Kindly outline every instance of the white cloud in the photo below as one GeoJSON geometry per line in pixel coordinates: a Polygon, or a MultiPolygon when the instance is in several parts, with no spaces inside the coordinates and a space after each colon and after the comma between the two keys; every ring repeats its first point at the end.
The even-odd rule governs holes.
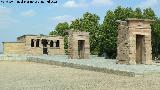
{"type": "Polygon", "coordinates": [[[33,10],[27,10],[29,11],[22,12],[21,15],[24,16],[31,17],[36,15],[36,12],[33,10]]]}
{"type": "Polygon", "coordinates": [[[101,6],[112,5],[113,3],[113,1],[111,0],[92,0],[87,2],[87,0],[80,0],[82,1],[79,0],[79,2],[75,0],[70,0],[66,2],[63,4],[63,7],[70,8],[80,8],[92,6],[101,6]]]}
{"type": "Polygon", "coordinates": [[[4,6],[0,5],[0,8],[7,8],[4,6]]]}
{"type": "Polygon", "coordinates": [[[5,29],[10,27],[14,24],[18,22],[18,21],[9,16],[4,16],[6,17],[0,17],[0,29],[5,29]]]}
{"type": "Polygon", "coordinates": [[[82,1],[83,2],[79,2],[79,3],[73,0],[68,0],[70,1],[65,2],[63,6],[63,7],[70,8],[74,8],[87,7],[88,5],[82,1]]]}
{"type": "Polygon", "coordinates": [[[145,2],[141,2],[137,7],[144,8],[154,7],[160,4],[160,1],[158,0],[146,0],[145,2]]]}
{"type": "Polygon", "coordinates": [[[111,0],[94,0],[90,3],[93,4],[91,5],[98,6],[111,5],[113,4],[113,1],[111,0]]]}
{"type": "Polygon", "coordinates": [[[68,15],[62,15],[64,16],[60,16],[52,17],[51,20],[54,20],[56,23],[69,22],[69,23],[75,19],[75,17],[68,15]]]}
{"type": "Polygon", "coordinates": [[[10,16],[11,12],[11,9],[4,7],[0,7],[0,29],[4,29],[8,28],[17,22],[17,20],[16,20],[12,17],[10,16]]]}
{"type": "Polygon", "coordinates": [[[19,21],[15,19],[10,16],[6,16],[2,17],[0,15],[0,29],[6,29],[11,27],[16,23],[19,21]]]}
{"type": "Polygon", "coordinates": [[[10,14],[11,12],[12,11],[8,8],[0,6],[0,16],[4,16],[10,14]]]}

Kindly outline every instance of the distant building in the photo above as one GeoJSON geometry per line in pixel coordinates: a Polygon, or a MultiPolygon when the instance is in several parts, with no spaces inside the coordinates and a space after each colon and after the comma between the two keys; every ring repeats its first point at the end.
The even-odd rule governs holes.
{"type": "Polygon", "coordinates": [[[51,55],[63,55],[65,54],[64,47],[64,42],[63,37],[59,36],[54,36],[38,35],[25,35],[21,36],[17,38],[17,42],[3,42],[3,53],[6,54],[15,54],[32,55],[44,55],[42,54],[51,55]]]}

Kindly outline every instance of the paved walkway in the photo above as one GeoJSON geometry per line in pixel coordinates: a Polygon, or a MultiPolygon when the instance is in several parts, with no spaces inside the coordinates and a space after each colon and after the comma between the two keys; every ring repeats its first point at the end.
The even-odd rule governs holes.
{"type": "MultiPolygon", "coordinates": [[[[25,59],[36,62],[47,63],[53,63],[57,65],[72,67],[86,69],[100,71],[113,73],[117,74],[122,73],[128,73],[132,75],[132,74],[139,75],[156,74],[160,74],[160,64],[153,63],[155,64],[151,65],[130,65],[120,64],[116,64],[116,60],[112,59],[104,59],[104,57],[99,57],[91,56],[90,59],[68,59],[66,55],[54,56],[49,56],[43,55],[45,56],[27,56],[27,58],[25,58],[25,59]]],[[[23,60],[24,56],[16,56],[16,57],[18,60],[23,60]]],[[[11,59],[12,59],[12,56],[10,56],[8,57],[11,59]]],[[[13,56],[14,58],[15,56],[13,56]]]]}
{"type": "Polygon", "coordinates": [[[17,62],[4,61],[0,61],[0,90],[159,90],[160,86],[160,75],[152,75],[141,77],[132,77],[122,76],[111,74],[98,72],[85,70],[71,68],[52,65],[43,64],[31,62],[23,62],[15,61],[17,62]]]}

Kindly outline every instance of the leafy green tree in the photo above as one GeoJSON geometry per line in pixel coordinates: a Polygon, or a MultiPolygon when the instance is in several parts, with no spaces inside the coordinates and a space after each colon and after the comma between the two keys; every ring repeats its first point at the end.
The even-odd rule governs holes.
{"type": "MultiPolygon", "coordinates": [[[[109,11],[107,12],[102,25],[101,26],[102,29],[99,33],[99,34],[101,37],[99,39],[101,43],[100,47],[101,46],[99,54],[100,56],[103,52],[104,53],[109,57],[107,58],[114,58],[116,56],[116,52],[117,44],[116,46],[117,36],[117,26],[118,26],[116,22],[116,17],[115,17],[116,15],[117,14],[118,16],[119,15],[118,13],[119,11],[119,10],[115,11],[117,12],[115,15],[115,13],[113,11],[109,11]]],[[[120,8],[121,11],[122,9],[120,8]]],[[[119,16],[118,18],[120,18],[119,16]]]]}
{"type": "Polygon", "coordinates": [[[106,16],[105,14],[104,20],[102,24],[99,23],[100,17],[95,14],[94,14],[87,12],[84,15],[83,13],[83,17],[73,20],[70,26],[67,22],[61,23],[60,23],[56,26],[55,31],[50,32],[51,35],[59,35],[64,37],[65,39],[65,48],[66,50],[68,46],[67,41],[67,37],[64,30],[73,29],[77,31],[85,31],[90,33],[90,44],[91,54],[97,54],[100,56],[104,54],[105,53],[108,58],[116,58],[117,52],[117,46],[116,41],[117,43],[117,38],[118,32],[117,34],[118,28],[118,23],[116,23],[116,20],[125,20],[128,18],[148,19],[152,19],[156,21],[152,25],[152,43],[153,57],[160,55],[160,40],[159,42],[160,34],[160,19],[157,18],[154,12],[151,8],[147,8],[142,11],[140,8],[136,8],[134,11],[132,8],[124,8],[120,6],[115,9],[116,10],[110,11],[112,10],[107,11],[106,16]]]}
{"type": "Polygon", "coordinates": [[[160,46],[159,48],[160,44],[160,40],[159,42],[160,34],[160,19],[157,18],[154,12],[151,8],[147,8],[143,10],[143,17],[146,19],[151,19],[156,21],[152,24],[151,23],[152,33],[152,51],[153,59],[155,58],[153,57],[158,57],[159,54],[160,56],[160,46]]]}
{"type": "Polygon", "coordinates": [[[152,25],[152,50],[153,58],[156,57],[158,57],[160,54],[160,39],[159,41],[160,37],[160,19],[157,19],[152,25]]]}
{"type": "Polygon", "coordinates": [[[75,30],[82,31],[82,26],[81,28],[82,24],[82,19],[76,19],[73,21],[72,22],[70,26],[70,28],[75,30]]]}
{"type": "Polygon", "coordinates": [[[52,31],[48,34],[51,35],[58,35],[58,34],[56,31],[52,31]]]}
{"type": "Polygon", "coordinates": [[[155,20],[156,18],[156,16],[154,12],[151,8],[147,8],[143,10],[143,17],[146,19],[150,19],[155,20]]]}
{"type": "Polygon", "coordinates": [[[68,49],[67,51],[68,47],[68,39],[66,35],[66,30],[69,30],[70,27],[68,23],[66,22],[62,23],[60,23],[54,28],[56,29],[48,34],[53,35],[59,35],[63,37],[64,37],[64,47],[66,54],[67,54],[68,49]]]}
{"type": "Polygon", "coordinates": [[[124,8],[120,6],[118,7],[114,10],[114,12],[116,20],[125,20],[127,18],[132,18],[134,15],[134,11],[130,8],[124,8]]]}
{"type": "Polygon", "coordinates": [[[142,19],[143,18],[143,14],[140,8],[136,8],[134,12],[134,17],[140,19],[142,19]]]}
{"type": "Polygon", "coordinates": [[[57,34],[61,36],[65,36],[66,32],[65,31],[69,29],[69,24],[66,22],[62,23],[59,23],[55,28],[56,35],[57,34]]]}
{"type": "Polygon", "coordinates": [[[83,17],[79,19],[77,19],[71,23],[71,26],[69,27],[79,31],[85,31],[90,33],[90,49],[92,50],[90,50],[92,54],[97,54],[97,49],[96,51],[97,47],[97,35],[99,28],[99,20],[100,20],[99,16],[95,15],[97,14],[91,14],[93,13],[85,12],[87,13],[83,14],[83,17]]]}
{"type": "MultiPolygon", "coordinates": [[[[102,25],[102,30],[100,30],[99,35],[102,37],[99,37],[99,42],[101,42],[99,46],[101,46],[101,48],[99,48],[99,55],[101,55],[103,51],[104,52],[105,52],[109,58],[115,58],[116,56],[117,49],[116,51],[117,46],[116,41],[117,43],[117,36],[118,32],[117,34],[118,26],[117,28],[118,24],[117,25],[116,20],[126,20],[128,18],[135,18],[144,19],[142,18],[149,19],[156,19],[156,17],[153,10],[150,8],[148,8],[144,9],[143,15],[140,8],[135,8],[137,9],[133,10],[130,8],[125,8],[118,6],[120,7],[117,7],[114,11],[110,11],[110,10],[107,12],[102,25]]],[[[155,39],[154,34],[159,31],[155,25],[154,25],[151,27],[155,29],[155,32],[153,29],[152,34],[153,38],[151,39],[155,39]]],[[[157,43],[157,41],[153,41],[157,43]]],[[[156,44],[152,45],[154,46],[156,44]]],[[[152,47],[154,48],[156,47],[154,47],[152,47]]]]}
{"type": "Polygon", "coordinates": [[[100,51],[99,54],[100,56],[102,53],[102,50],[107,56],[109,58],[116,58],[117,52],[117,39],[118,31],[117,33],[118,27],[118,23],[116,23],[116,20],[126,20],[126,18],[133,18],[134,16],[134,11],[130,8],[123,8],[119,6],[120,7],[117,7],[114,11],[110,11],[110,9],[106,14],[104,18],[103,24],[102,25],[102,29],[100,34],[103,34],[99,36],[101,36],[101,38],[100,38],[103,43],[101,43],[101,47],[99,51],[100,51]]]}

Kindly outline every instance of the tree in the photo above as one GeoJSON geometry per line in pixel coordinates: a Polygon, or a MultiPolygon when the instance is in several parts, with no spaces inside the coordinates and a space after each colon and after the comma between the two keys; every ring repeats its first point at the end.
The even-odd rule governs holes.
{"type": "Polygon", "coordinates": [[[143,15],[145,19],[150,19],[155,20],[156,18],[156,16],[154,12],[151,8],[147,8],[143,10],[143,15]]]}
{"type": "Polygon", "coordinates": [[[158,57],[160,54],[160,39],[159,41],[160,35],[160,19],[157,19],[152,25],[152,48],[153,58],[156,57],[158,57]]]}
{"type": "Polygon", "coordinates": [[[124,8],[120,6],[118,7],[114,10],[114,12],[116,20],[125,20],[127,18],[132,18],[134,15],[134,11],[130,8],[124,8]]]}
{"type": "Polygon", "coordinates": [[[76,19],[73,21],[72,22],[70,26],[71,29],[82,31],[82,26],[81,28],[82,24],[82,19],[76,19]]]}
{"type": "Polygon", "coordinates": [[[66,32],[64,32],[70,28],[70,27],[68,23],[66,22],[62,23],[60,23],[54,28],[56,29],[48,34],[53,35],[59,35],[63,37],[64,37],[64,48],[67,55],[68,51],[67,53],[68,49],[68,39],[66,35],[66,32]]]}
{"type": "Polygon", "coordinates": [[[91,54],[97,54],[97,50],[95,49],[99,48],[97,46],[97,35],[99,28],[99,20],[100,20],[99,16],[95,15],[97,14],[91,14],[93,13],[85,12],[87,13],[83,14],[83,17],[79,19],[77,19],[74,21],[72,21],[70,28],[72,28],[79,31],[84,31],[89,32],[90,36],[90,48],[91,54]]]}
{"type": "Polygon", "coordinates": [[[134,12],[134,17],[140,19],[142,19],[143,18],[143,14],[140,8],[136,8],[134,12]]]}
{"type": "MultiPolygon", "coordinates": [[[[118,26],[116,22],[116,17],[114,16],[121,14],[121,13],[118,14],[119,11],[123,9],[119,8],[120,10],[117,9],[116,14],[112,11],[109,11],[107,12],[102,25],[101,26],[102,29],[99,33],[99,34],[101,37],[99,39],[101,43],[100,47],[101,46],[99,54],[100,56],[102,53],[102,52],[107,54],[108,58],[115,58],[116,54],[116,50],[117,46],[116,44],[117,38],[117,26],[118,26]]],[[[118,18],[120,18],[119,16],[118,18]]]]}
{"type": "Polygon", "coordinates": [[[143,18],[147,19],[151,19],[156,21],[152,24],[151,23],[152,32],[151,30],[152,36],[152,51],[153,59],[155,58],[153,57],[158,57],[159,54],[160,56],[160,46],[159,48],[160,44],[160,40],[159,42],[160,34],[160,21],[156,16],[154,12],[151,8],[147,8],[143,10],[143,18]]]}
{"type": "MultiPolygon", "coordinates": [[[[101,52],[105,52],[109,58],[116,58],[117,50],[116,51],[117,47],[117,43],[116,45],[117,40],[117,36],[118,32],[117,34],[118,26],[117,28],[118,24],[117,25],[116,20],[122,20],[122,21],[127,19],[128,18],[135,18],[144,19],[142,18],[149,19],[154,19],[155,21],[156,17],[153,10],[150,8],[144,9],[143,12],[144,10],[143,15],[140,8],[135,8],[137,9],[133,10],[130,8],[125,8],[118,6],[120,7],[117,7],[114,11],[110,11],[110,10],[107,12],[102,25],[101,24],[102,30],[100,30],[99,35],[102,37],[99,37],[99,42],[101,42],[99,46],[101,46],[100,50],[99,55],[104,54],[101,52]]],[[[159,30],[156,28],[159,28],[154,26],[156,25],[152,25],[152,27],[154,30],[152,31],[153,41],[157,43],[158,43],[155,38],[157,38],[157,37],[158,36],[154,37],[159,30]]],[[[160,38],[159,35],[158,37],[159,39],[160,38]]],[[[153,49],[156,47],[152,47],[153,49]]],[[[153,43],[155,44],[153,46],[157,44],[153,43]]],[[[158,26],[157,24],[156,26],[158,26]]]]}
{"type": "Polygon", "coordinates": [[[66,32],[65,34],[65,30],[68,30],[69,28],[69,24],[66,22],[62,23],[60,23],[55,27],[55,31],[50,32],[50,35],[56,35],[65,36],[66,32]]]}
{"type": "Polygon", "coordinates": [[[128,18],[148,19],[152,19],[156,22],[151,25],[152,31],[152,43],[153,57],[160,55],[160,40],[159,42],[160,34],[160,19],[157,18],[154,12],[151,8],[147,8],[142,11],[140,8],[136,8],[134,11],[132,8],[124,8],[120,6],[115,9],[116,10],[110,11],[112,10],[107,11],[106,16],[105,14],[104,20],[102,24],[99,23],[100,17],[95,14],[94,14],[87,12],[84,15],[83,13],[83,17],[73,20],[70,26],[68,23],[60,23],[56,26],[55,31],[50,32],[50,34],[59,35],[65,37],[65,46],[66,50],[68,46],[67,43],[67,38],[64,32],[65,32],[66,29],[73,29],[77,31],[84,31],[89,32],[90,36],[90,48],[91,54],[97,54],[100,56],[104,54],[105,53],[107,54],[108,58],[116,58],[117,52],[117,43],[118,27],[118,23],[116,23],[116,20],[125,20],[128,18]]]}
{"type": "Polygon", "coordinates": [[[104,42],[102,44],[101,42],[101,47],[99,51],[102,51],[98,54],[101,55],[103,50],[103,52],[105,52],[107,54],[108,58],[116,58],[117,52],[117,39],[118,31],[117,33],[118,27],[118,23],[116,23],[116,20],[126,20],[126,18],[133,18],[134,16],[134,11],[130,8],[123,8],[119,6],[120,7],[117,7],[114,11],[110,11],[110,9],[106,14],[102,25],[102,29],[100,35],[101,36],[103,36],[100,39],[100,41],[104,42]]]}

